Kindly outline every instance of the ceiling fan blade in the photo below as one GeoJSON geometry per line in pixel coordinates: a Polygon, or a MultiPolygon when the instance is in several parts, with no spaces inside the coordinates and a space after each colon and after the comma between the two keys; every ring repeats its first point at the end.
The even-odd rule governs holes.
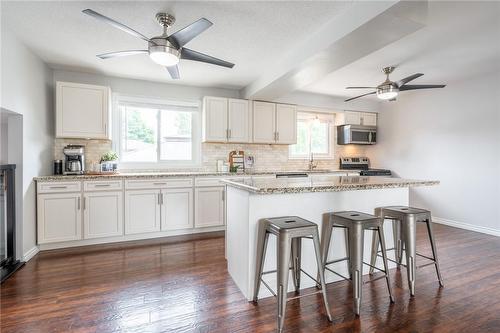
{"type": "Polygon", "coordinates": [[[375,90],[374,92],[372,92],[364,94],[354,97],[350,98],[345,100],[344,102],[346,102],[359,98],[369,95],[376,94],[375,90]]]}
{"type": "Polygon", "coordinates": [[[130,50],[126,51],[122,51],[107,53],[98,55],[96,56],[102,59],[106,59],[116,57],[127,56],[141,54],[148,54],[148,50],[130,50]]]}
{"type": "Polygon", "coordinates": [[[183,47],[183,46],[214,24],[205,18],[200,18],[200,19],[169,36],[168,40],[177,46],[177,48],[183,47]]]}
{"type": "Polygon", "coordinates": [[[149,42],[152,42],[149,38],[145,36],[131,28],[108,17],[105,16],[90,9],[86,9],[82,11],[82,12],[99,20],[115,27],[134,36],[142,39],[149,42]]]}
{"type": "Polygon", "coordinates": [[[425,74],[420,73],[416,73],[416,74],[411,75],[398,81],[397,83],[398,87],[400,87],[409,82],[415,79],[424,75],[425,74]]]}
{"type": "Polygon", "coordinates": [[[170,66],[166,67],[172,79],[180,79],[180,77],[179,70],[177,65],[173,65],[175,66],[170,66]]]}
{"type": "Polygon", "coordinates": [[[232,68],[234,67],[234,64],[214,57],[186,48],[182,48],[181,53],[181,59],[203,62],[212,64],[225,67],[232,68]]]}
{"type": "Polygon", "coordinates": [[[347,87],[344,89],[376,89],[376,87],[347,87]]]}
{"type": "Polygon", "coordinates": [[[442,88],[443,88],[447,85],[405,85],[399,88],[400,91],[412,90],[425,89],[442,88]]]}

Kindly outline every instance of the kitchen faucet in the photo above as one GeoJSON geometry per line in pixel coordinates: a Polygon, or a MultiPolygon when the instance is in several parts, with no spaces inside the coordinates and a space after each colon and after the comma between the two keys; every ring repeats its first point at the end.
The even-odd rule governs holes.
{"type": "Polygon", "coordinates": [[[317,166],[314,162],[313,153],[312,154],[311,152],[310,157],[308,168],[309,171],[313,171],[317,166]]]}

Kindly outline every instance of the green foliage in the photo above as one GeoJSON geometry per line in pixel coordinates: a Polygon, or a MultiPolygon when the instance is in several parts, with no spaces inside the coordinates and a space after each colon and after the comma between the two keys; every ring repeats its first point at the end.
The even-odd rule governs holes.
{"type": "Polygon", "coordinates": [[[127,138],[133,140],[138,140],[143,142],[152,144],[155,142],[155,138],[153,129],[149,128],[141,117],[140,112],[136,111],[128,111],[127,114],[127,138]]]}
{"type": "Polygon", "coordinates": [[[110,151],[101,156],[101,163],[103,162],[114,161],[118,160],[118,156],[116,152],[112,151],[110,151]]]}

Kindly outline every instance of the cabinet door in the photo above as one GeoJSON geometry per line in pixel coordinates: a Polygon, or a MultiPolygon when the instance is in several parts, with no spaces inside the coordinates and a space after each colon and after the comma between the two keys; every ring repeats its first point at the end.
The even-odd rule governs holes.
{"type": "Polygon", "coordinates": [[[284,144],[295,144],[297,140],[296,130],[297,126],[297,114],[295,105],[290,105],[276,104],[276,133],[277,143],[284,144]]]}
{"type": "Polygon", "coordinates": [[[108,119],[109,115],[109,101],[110,89],[107,87],[91,85],[62,82],[57,82],[56,91],[56,137],[61,138],[79,138],[102,139],[110,139],[108,119]]]}
{"type": "Polygon", "coordinates": [[[37,197],[37,224],[38,244],[78,240],[82,239],[81,220],[82,216],[81,207],[81,197],[80,193],[61,193],[57,194],[39,194],[37,197]]]}
{"type": "Polygon", "coordinates": [[[205,97],[203,101],[203,142],[227,142],[227,123],[228,101],[226,98],[212,97],[205,97]]]}
{"type": "Polygon", "coordinates": [[[276,118],[275,114],[276,108],[276,104],[274,103],[263,102],[255,101],[253,104],[253,142],[258,143],[275,143],[275,139],[276,129],[275,124],[276,118]]]}
{"type": "Polygon", "coordinates": [[[204,187],[204,188],[195,188],[195,227],[199,227],[220,226],[224,225],[224,187],[204,187]]]}
{"type": "Polygon", "coordinates": [[[123,196],[121,191],[114,192],[93,192],[85,193],[83,199],[84,223],[84,239],[115,236],[123,235],[123,196]]]}
{"type": "Polygon", "coordinates": [[[171,230],[193,228],[193,192],[192,188],[180,189],[170,189],[162,190],[162,221],[161,230],[171,230]]]}
{"type": "Polygon", "coordinates": [[[361,125],[361,121],[360,114],[359,112],[352,112],[346,111],[344,114],[345,120],[346,121],[344,121],[346,125],[350,124],[351,125],[361,125]]]}
{"type": "Polygon", "coordinates": [[[377,126],[377,114],[375,113],[361,113],[361,125],[370,126],[377,126]]]}
{"type": "Polygon", "coordinates": [[[250,124],[251,122],[249,108],[249,103],[247,100],[235,99],[228,99],[228,142],[250,142],[250,124]]]}
{"type": "Polygon", "coordinates": [[[133,234],[160,231],[161,227],[161,194],[159,190],[132,190],[125,192],[125,234],[133,234]]]}

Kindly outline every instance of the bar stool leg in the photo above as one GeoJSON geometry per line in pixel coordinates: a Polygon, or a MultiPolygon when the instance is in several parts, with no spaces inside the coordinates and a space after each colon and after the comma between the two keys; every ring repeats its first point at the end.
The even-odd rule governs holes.
{"type": "Polygon", "coordinates": [[[397,269],[400,269],[402,261],[403,249],[402,239],[401,234],[401,221],[399,220],[393,219],[392,221],[393,237],[395,253],[395,260],[398,264],[397,265],[397,269]]]}
{"type": "Polygon", "coordinates": [[[373,231],[372,238],[371,260],[370,263],[371,266],[369,270],[369,274],[372,275],[374,272],[374,267],[376,266],[376,262],[378,253],[379,244],[378,229],[373,231]]]}
{"type": "Polygon", "coordinates": [[[442,287],[444,286],[440,270],[437,253],[437,249],[436,247],[432,229],[432,219],[430,215],[426,221],[427,229],[432,251],[435,264],[435,267],[440,286],[442,287]]]}
{"type": "Polygon", "coordinates": [[[406,258],[407,272],[407,278],[411,296],[415,296],[415,289],[416,261],[415,263],[416,255],[416,222],[415,217],[410,215],[406,217],[405,221],[402,224],[402,228],[404,240],[406,258]]]}
{"type": "Polygon", "coordinates": [[[364,231],[361,225],[352,225],[349,229],[350,240],[349,238],[351,258],[351,271],[353,283],[353,305],[355,314],[359,316],[360,312],[361,303],[362,297],[362,288],[363,280],[362,282],[363,270],[363,259],[364,237],[364,231]]]}
{"type": "Polygon", "coordinates": [[[254,285],[254,292],[253,301],[257,303],[261,281],[265,260],[267,246],[269,235],[270,234],[266,231],[266,227],[260,224],[259,223],[259,227],[257,239],[257,246],[256,265],[256,269],[254,285]]]}
{"type": "Polygon", "coordinates": [[[277,283],[278,317],[277,318],[278,332],[282,332],[284,327],[285,317],[287,298],[288,284],[289,270],[289,262],[291,254],[291,241],[288,235],[279,235],[277,242],[277,252],[278,256],[277,269],[278,276],[277,283]]]}
{"type": "MultiPolygon", "coordinates": [[[[332,232],[332,227],[329,221],[330,217],[329,214],[323,214],[323,218],[321,234],[321,254],[322,266],[318,265],[317,281],[320,281],[320,271],[325,269],[325,265],[328,260],[328,254],[331,240],[332,232]]],[[[317,288],[321,288],[319,284],[317,284],[317,288]]]]}
{"type": "Polygon", "coordinates": [[[300,288],[301,276],[301,239],[302,238],[298,237],[291,240],[292,244],[292,258],[293,278],[296,293],[297,292],[298,292],[300,288]]]}
{"type": "Polygon", "coordinates": [[[385,240],[383,228],[383,224],[381,224],[381,226],[377,228],[376,234],[378,234],[378,237],[380,241],[382,255],[383,259],[384,269],[386,276],[386,280],[389,294],[391,303],[394,303],[394,296],[393,298],[391,283],[389,274],[389,270],[387,260],[387,256],[385,240]]]}
{"type": "MultiPolygon", "coordinates": [[[[324,271],[324,267],[319,269],[318,268],[319,274],[319,280],[321,287],[323,298],[326,313],[329,321],[332,322],[332,319],[326,294],[326,287],[324,271]]],[[[319,237],[317,231],[312,235],[315,252],[316,260],[318,267],[319,267],[323,264],[322,261],[320,254],[320,246],[319,237]]]]}
{"type": "Polygon", "coordinates": [[[348,270],[349,276],[352,279],[351,267],[351,263],[350,259],[351,255],[349,243],[349,230],[348,228],[344,228],[344,239],[346,255],[347,259],[346,262],[348,270]]]}

